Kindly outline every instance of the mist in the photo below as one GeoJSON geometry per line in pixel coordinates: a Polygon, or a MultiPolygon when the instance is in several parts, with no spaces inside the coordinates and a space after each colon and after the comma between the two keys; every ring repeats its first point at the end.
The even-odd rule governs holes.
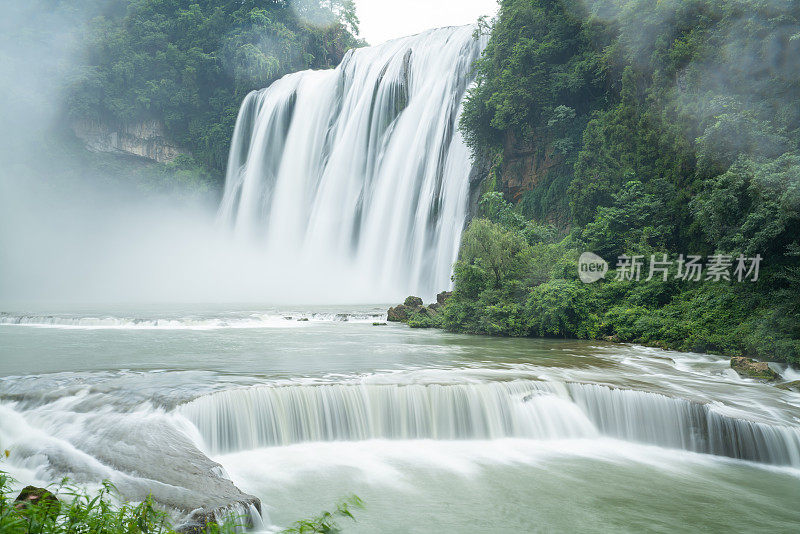
{"type": "Polygon", "coordinates": [[[79,73],[81,62],[80,33],[91,18],[115,7],[113,2],[85,2],[68,5],[53,0],[3,5],[0,14],[0,167],[0,305],[2,310],[60,303],[175,303],[186,302],[331,303],[372,302],[395,296],[364,286],[359,279],[348,279],[346,264],[299,267],[284,259],[266,256],[257,242],[236,242],[216,220],[221,187],[206,193],[187,190],[154,191],[132,172],[144,163],[130,158],[131,172],[108,173],[81,156],[77,140],[65,134],[64,102],[71,79],[79,73]]]}
{"type": "MultiPolygon", "coordinates": [[[[800,68],[800,35],[790,16],[797,4],[786,0],[765,0],[756,4],[728,2],[731,6],[739,6],[735,16],[726,21],[727,30],[719,31],[714,43],[717,51],[714,56],[687,61],[675,78],[671,104],[681,113],[693,118],[694,128],[687,133],[692,141],[709,127],[711,135],[720,122],[730,121],[736,124],[714,139],[721,147],[716,155],[729,166],[738,154],[744,152],[773,157],[786,150],[785,143],[773,137],[752,135],[749,130],[758,128],[757,119],[767,109],[769,113],[797,117],[797,101],[800,96],[794,83],[800,68]],[[785,90],[779,93],[770,90],[770,84],[779,81],[785,90]]],[[[618,28],[627,57],[634,65],[645,68],[659,43],[654,40],[668,28],[677,28],[686,24],[685,19],[701,6],[681,0],[665,0],[657,2],[646,0],[624,3],[613,0],[582,0],[585,12],[618,28]]],[[[712,19],[720,13],[707,13],[707,18],[712,19]]]]}

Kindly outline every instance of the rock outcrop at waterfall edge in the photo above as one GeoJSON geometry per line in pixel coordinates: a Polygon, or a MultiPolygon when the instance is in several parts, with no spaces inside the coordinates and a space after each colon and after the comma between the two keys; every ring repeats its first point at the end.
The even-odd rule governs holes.
{"type": "Polygon", "coordinates": [[[403,304],[390,308],[387,313],[387,319],[391,322],[399,322],[404,323],[413,328],[435,328],[441,326],[441,310],[452,293],[450,292],[442,292],[437,295],[437,302],[425,306],[421,297],[411,296],[406,298],[403,304]]]}
{"type": "Polygon", "coordinates": [[[764,380],[775,380],[779,378],[778,374],[770,368],[766,362],[761,362],[745,357],[733,357],[731,360],[731,368],[735,370],[740,376],[764,380]]]}

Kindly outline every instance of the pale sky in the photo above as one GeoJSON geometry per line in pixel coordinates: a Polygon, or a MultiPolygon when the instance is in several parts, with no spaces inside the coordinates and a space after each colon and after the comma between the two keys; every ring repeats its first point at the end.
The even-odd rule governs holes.
{"type": "Polygon", "coordinates": [[[355,0],[357,12],[360,22],[361,35],[370,45],[376,45],[391,39],[419,33],[428,29],[445,26],[463,25],[475,22],[482,15],[495,16],[497,9],[497,0],[355,0]]]}

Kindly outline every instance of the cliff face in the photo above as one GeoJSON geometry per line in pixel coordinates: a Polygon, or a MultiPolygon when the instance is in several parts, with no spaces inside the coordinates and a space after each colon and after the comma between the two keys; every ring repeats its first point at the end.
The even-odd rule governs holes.
{"type": "Polygon", "coordinates": [[[500,185],[505,196],[508,200],[516,203],[520,201],[524,193],[534,188],[545,176],[552,169],[562,162],[562,158],[555,154],[551,143],[541,139],[527,140],[518,139],[515,135],[509,133],[506,137],[503,153],[503,163],[500,175],[500,185]]]}
{"type": "Polygon", "coordinates": [[[166,137],[163,126],[159,121],[150,120],[129,124],[124,124],[115,126],[96,121],[86,120],[79,120],[72,123],[72,129],[76,136],[84,142],[89,151],[124,154],[142,157],[161,163],[167,163],[172,161],[180,155],[188,155],[187,151],[170,142],[166,137]]]}

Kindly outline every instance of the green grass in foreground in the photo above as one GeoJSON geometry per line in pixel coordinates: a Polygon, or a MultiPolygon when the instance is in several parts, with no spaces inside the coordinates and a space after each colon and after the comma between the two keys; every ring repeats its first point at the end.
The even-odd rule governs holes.
{"type": "MultiPolygon", "coordinates": [[[[106,480],[101,490],[93,495],[68,485],[66,478],[52,490],[62,498],[54,500],[43,497],[35,504],[22,504],[14,501],[18,493],[11,491],[12,478],[0,470],[0,534],[171,534],[176,532],[167,514],[158,508],[150,496],[140,504],[123,502],[114,486],[106,480]]],[[[352,496],[338,505],[334,512],[324,512],[316,518],[299,521],[283,532],[293,534],[338,533],[340,529],[336,522],[340,518],[354,519],[351,509],[364,507],[362,501],[357,496],[352,496]]],[[[207,534],[225,534],[242,531],[244,522],[232,518],[221,525],[209,524],[206,528],[207,534]]]]}

